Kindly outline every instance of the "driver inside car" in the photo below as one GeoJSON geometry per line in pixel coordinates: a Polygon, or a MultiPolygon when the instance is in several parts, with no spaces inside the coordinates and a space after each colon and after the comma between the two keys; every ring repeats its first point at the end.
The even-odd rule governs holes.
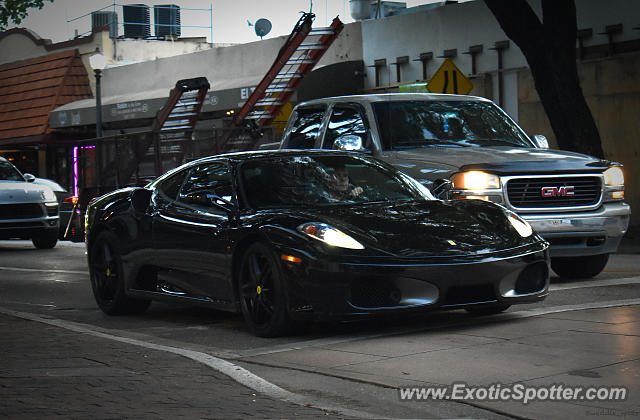
{"type": "Polygon", "coordinates": [[[335,168],[333,172],[329,176],[328,188],[332,198],[337,200],[354,198],[360,195],[363,191],[362,187],[357,187],[350,183],[349,174],[347,168],[343,165],[335,168]]]}

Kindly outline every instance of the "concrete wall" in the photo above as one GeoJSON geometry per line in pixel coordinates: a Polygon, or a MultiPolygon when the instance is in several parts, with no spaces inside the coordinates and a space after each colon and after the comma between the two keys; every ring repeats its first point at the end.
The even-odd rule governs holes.
{"type": "MultiPolygon", "coordinates": [[[[582,88],[599,130],[606,158],[622,163],[625,167],[626,200],[632,207],[631,224],[635,227],[640,227],[640,117],[640,57],[640,53],[630,53],[607,58],[584,61],[579,63],[579,72],[582,88]]],[[[519,118],[521,126],[530,134],[545,134],[554,148],[557,143],[548,119],[543,109],[533,83],[530,72],[527,68],[518,73],[519,107],[519,118]]]]}
{"type": "MultiPolygon", "coordinates": [[[[39,45],[33,42],[33,39],[20,33],[9,33],[0,40],[0,64],[10,63],[48,54],[43,43],[39,45]]],[[[34,37],[38,37],[37,36],[34,32],[34,37]]]]}
{"type": "MultiPolygon", "coordinates": [[[[244,86],[248,87],[255,86],[267,72],[287,37],[279,37],[245,44],[215,48],[174,57],[160,58],[155,60],[105,69],[103,81],[103,96],[111,96],[162,89],[171,89],[179,79],[203,76],[207,77],[212,86],[212,91],[244,86]]],[[[361,23],[347,24],[339,37],[325,54],[316,67],[347,61],[362,60],[362,44],[361,23]]],[[[243,98],[238,97],[238,103],[243,98]]]]}
{"type": "Polygon", "coordinates": [[[115,49],[113,58],[115,62],[126,63],[148,61],[166,57],[177,56],[194,52],[211,49],[213,45],[206,42],[206,38],[201,39],[187,40],[182,39],[174,41],[170,40],[120,39],[115,40],[115,49]]]}
{"type": "MultiPolygon", "coordinates": [[[[443,55],[444,50],[457,49],[457,56],[451,60],[466,74],[471,74],[471,57],[463,53],[472,45],[483,45],[483,51],[477,55],[476,73],[491,73],[493,91],[491,99],[497,99],[497,52],[491,49],[496,42],[508,39],[483,1],[479,0],[437,7],[377,20],[362,21],[363,51],[365,66],[373,66],[375,59],[387,58],[387,65],[381,81],[382,85],[394,84],[396,80],[396,66],[389,65],[398,57],[408,55],[411,61],[403,67],[403,82],[411,82],[422,78],[422,63],[416,60],[421,52],[433,52],[434,59],[428,65],[428,79],[438,69],[445,58],[437,58],[443,55]]],[[[640,14],[640,1],[628,0],[576,0],[578,28],[593,28],[593,36],[585,41],[584,46],[606,44],[607,36],[598,33],[604,32],[606,25],[623,23],[623,32],[614,39],[620,41],[638,38],[638,32],[631,28],[638,26],[637,18],[640,14]]],[[[517,71],[526,66],[526,60],[517,46],[510,41],[510,47],[504,51],[504,100],[503,107],[513,118],[518,119],[517,71]]],[[[375,68],[366,67],[367,75],[364,88],[370,89],[375,87],[375,68]]],[[[535,11],[541,16],[540,0],[529,0],[535,11]]]]}

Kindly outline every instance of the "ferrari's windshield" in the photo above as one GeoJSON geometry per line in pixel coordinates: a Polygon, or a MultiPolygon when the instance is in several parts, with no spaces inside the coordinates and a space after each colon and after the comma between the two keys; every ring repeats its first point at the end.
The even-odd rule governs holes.
{"type": "Polygon", "coordinates": [[[385,201],[422,200],[433,198],[414,182],[410,182],[407,177],[376,162],[349,156],[318,156],[284,156],[260,158],[246,162],[241,166],[242,182],[246,198],[252,208],[259,209],[289,207],[310,207],[328,205],[385,201]]]}
{"type": "Polygon", "coordinates": [[[385,149],[402,149],[438,145],[465,147],[472,146],[499,146],[534,147],[522,132],[499,108],[490,103],[474,101],[426,101],[414,100],[405,101],[375,102],[373,106],[385,149]]]}
{"type": "Polygon", "coordinates": [[[17,169],[9,162],[0,160],[0,180],[20,181],[24,181],[24,179],[17,169]]]}

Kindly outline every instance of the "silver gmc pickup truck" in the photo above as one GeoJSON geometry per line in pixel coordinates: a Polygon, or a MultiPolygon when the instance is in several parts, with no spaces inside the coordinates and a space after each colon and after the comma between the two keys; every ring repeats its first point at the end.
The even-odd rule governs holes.
{"type": "Polygon", "coordinates": [[[317,148],[351,150],[371,154],[393,165],[418,180],[440,198],[453,199],[483,199],[498,203],[516,212],[530,223],[551,245],[551,266],[559,276],[569,278],[590,278],[604,270],[610,253],[615,252],[628,226],[631,207],[624,202],[624,178],[620,164],[576,153],[549,149],[545,136],[534,136],[533,140],[502,110],[490,100],[473,96],[430,94],[380,94],[325,98],[297,104],[289,118],[280,149],[317,148]]]}

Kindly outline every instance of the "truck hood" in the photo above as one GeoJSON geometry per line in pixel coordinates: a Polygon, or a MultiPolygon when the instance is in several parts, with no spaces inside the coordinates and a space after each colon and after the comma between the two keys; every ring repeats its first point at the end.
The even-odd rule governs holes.
{"type": "Polygon", "coordinates": [[[430,179],[447,178],[455,172],[469,170],[485,170],[499,175],[514,174],[577,173],[600,173],[609,166],[610,162],[578,153],[549,149],[520,148],[499,146],[495,147],[486,147],[431,146],[406,150],[383,151],[379,157],[417,179],[430,179]]]}
{"type": "Polygon", "coordinates": [[[45,201],[44,189],[48,188],[41,185],[20,181],[0,181],[0,204],[26,203],[43,202],[45,201]]]}

